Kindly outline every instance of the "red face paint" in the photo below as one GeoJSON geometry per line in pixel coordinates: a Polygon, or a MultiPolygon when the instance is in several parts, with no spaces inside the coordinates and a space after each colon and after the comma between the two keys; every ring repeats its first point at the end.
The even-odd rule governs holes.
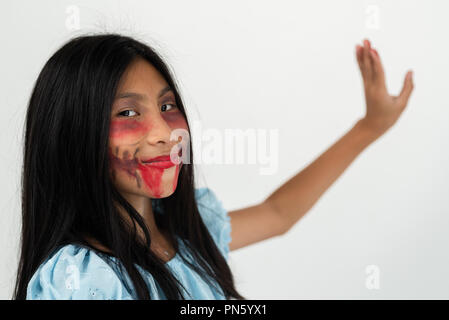
{"type": "MultiPolygon", "coordinates": [[[[172,169],[170,168],[164,169],[142,164],[135,158],[136,152],[133,156],[127,151],[123,151],[123,158],[118,158],[118,151],[116,151],[117,155],[110,153],[111,164],[113,169],[125,171],[129,175],[133,177],[137,180],[138,187],[140,188],[143,182],[151,192],[153,196],[157,198],[161,197],[163,192],[162,179],[165,170],[172,169]]],[[[117,140],[124,145],[132,145],[130,141],[138,141],[139,137],[144,135],[150,131],[152,126],[148,121],[126,118],[120,119],[112,119],[110,129],[110,139],[118,139],[112,143],[116,145],[117,140]],[[126,144],[122,141],[126,139],[126,144]]],[[[164,112],[161,114],[164,120],[168,123],[171,128],[182,128],[187,129],[187,122],[181,112],[164,112]]],[[[172,192],[176,189],[180,169],[182,162],[176,166],[172,184],[172,192]]]]}
{"type": "MultiPolygon", "coordinates": [[[[151,191],[156,198],[161,197],[163,191],[161,186],[162,182],[162,176],[164,173],[164,171],[171,168],[164,169],[138,163],[138,168],[146,185],[151,191]]],[[[178,177],[179,169],[182,163],[175,165],[176,169],[174,179],[172,186],[174,192],[176,186],[178,177]]]]}
{"type": "Polygon", "coordinates": [[[123,155],[123,159],[118,158],[117,156],[113,155],[111,151],[109,151],[109,156],[111,161],[111,165],[114,170],[122,170],[126,172],[131,176],[136,177],[137,181],[140,188],[140,179],[136,173],[136,168],[137,170],[138,164],[137,159],[129,159],[130,155],[129,155],[128,151],[125,151],[123,155]]]}
{"type": "MultiPolygon", "coordinates": [[[[132,177],[136,178],[138,186],[141,187],[141,181],[139,176],[136,171],[139,170],[142,177],[143,181],[153,195],[157,198],[161,197],[163,191],[161,183],[162,183],[162,178],[164,171],[169,169],[159,168],[152,166],[142,164],[135,158],[130,159],[130,155],[128,151],[124,151],[123,156],[123,160],[117,157],[110,152],[109,151],[112,167],[116,170],[120,170],[124,171],[132,177]]],[[[172,186],[174,192],[177,184],[179,170],[182,162],[176,166],[175,177],[172,186]]]]}
{"type": "Polygon", "coordinates": [[[162,192],[163,191],[161,186],[162,176],[164,172],[167,169],[164,169],[153,167],[143,165],[139,163],[138,165],[138,169],[140,170],[143,179],[148,188],[149,188],[155,197],[158,198],[161,196],[162,192]]]}
{"type": "Polygon", "coordinates": [[[134,119],[126,119],[122,120],[112,120],[110,127],[110,138],[120,138],[126,135],[131,134],[133,135],[146,133],[149,129],[147,125],[134,119]]]}
{"type": "Polygon", "coordinates": [[[163,118],[169,123],[171,127],[173,127],[178,128],[176,127],[182,128],[187,127],[187,125],[184,117],[180,111],[176,111],[178,112],[166,112],[162,113],[163,118]]]}

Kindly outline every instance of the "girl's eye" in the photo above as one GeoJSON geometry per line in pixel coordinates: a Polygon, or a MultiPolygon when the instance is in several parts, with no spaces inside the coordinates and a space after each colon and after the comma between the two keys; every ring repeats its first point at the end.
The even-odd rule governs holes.
{"type": "MultiPolygon", "coordinates": [[[[132,112],[137,113],[133,110],[125,110],[117,114],[120,115],[121,115],[125,112],[132,112]]],[[[124,116],[127,117],[129,116],[124,116]]]]}
{"type": "MultiPolygon", "coordinates": [[[[172,109],[175,108],[177,108],[177,106],[178,105],[169,103],[167,104],[162,105],[162,111],[168,111],[172,109]],[[168,108],[164,106],[172,106],[167,109],[168,108]]],[[[137,114],[134,110],[128,109],[126,110],[121,111],[123,112],[118,113],[118,115],[126,117],[131,117],[134,115],[122,115],[126,112],[132,112],[136,114],[137,114]]]]}
{"type": "Polygon", "coordinates": [[[177,107],[176,104],[170,104],[170,103],[162,105],[163,112],[164,111],[167,111],[165,107],[165,110],[164,109],[163,107],[169,105],[174,106],[171,108],[176,108],[177,107]]]}

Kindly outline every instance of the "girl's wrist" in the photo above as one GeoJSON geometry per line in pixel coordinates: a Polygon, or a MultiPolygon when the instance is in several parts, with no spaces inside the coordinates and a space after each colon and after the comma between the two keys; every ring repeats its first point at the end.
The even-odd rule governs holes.
{"type": "Polygon", "coordinates": [[[388,129],[390,127],[382,125],[379,125],[365,118],[360,118],[355,125],[359,127],[362,134],[369,137],[374,140],[378,138],[384,134],[388,129]]]}

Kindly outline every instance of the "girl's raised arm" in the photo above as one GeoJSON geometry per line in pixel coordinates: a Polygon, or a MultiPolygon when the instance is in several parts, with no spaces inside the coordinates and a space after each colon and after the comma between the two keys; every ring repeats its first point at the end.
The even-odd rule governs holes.
{"type": "Polygon", "coordinates": [[[365,116],[357,121],[351,129],[313,162],[282,185],[276,190],[262,203],[249,207],[229,212],[231,219],[231,241],[229,245],[230,251],[285,233],[302,217],[307,213],[322,195],[336,180],[360,153],[369,145],[394,125],[406,106],[413,89],[412,72],[408,72],[405,78],[402,90],[398,96],[389,95],[386,86],[384,72],[378,52],[372,48],[369,40],[364,40],[364,46],[356,45],[356,55],[364,85],[366,108],[365,116]]]}

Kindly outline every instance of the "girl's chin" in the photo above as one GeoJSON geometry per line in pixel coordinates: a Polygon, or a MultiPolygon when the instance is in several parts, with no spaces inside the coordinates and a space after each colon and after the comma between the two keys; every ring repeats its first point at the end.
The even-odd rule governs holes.
{"type": "Polygon", "coordinates": [[[148,198],[156,199],[160,199],[165,198],[170,196],[173,192],[167,192],[169,193],[160,194],[156,194],[158,195],[151,193],[149,193],[147,194],[148,198]]]}
{"type": "Polygon", "coordinates": [[[150,190],[146,191],[146,195],[151,198],[164,198],[169,196],[173,194],[175,190],[172,188],[173,184],[171,184],[165,188],[159,188],[159,190],[157,190],[157,192],[154,190],[150,190]]]}

